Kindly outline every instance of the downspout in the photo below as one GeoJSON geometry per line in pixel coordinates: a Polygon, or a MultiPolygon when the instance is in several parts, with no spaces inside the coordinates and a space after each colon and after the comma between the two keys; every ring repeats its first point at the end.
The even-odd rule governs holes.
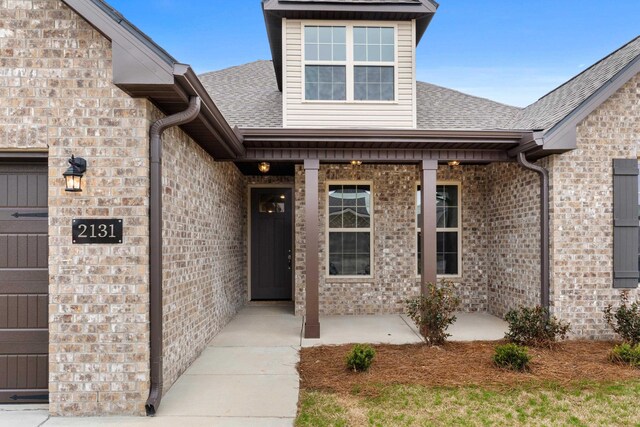
{"type": "Polygon", "coordinates": [[[540,211],[541,215],[540,220],[540,228],[541,232],[540,241],[541,267],[541,286],[540,291],[541,299],[540,303],[543,308],[549,310],[550,306],[550,265],[549,242],[550,231],[549,218],[549,173],[547,169],[538,165],[529,162],[524,152],[517,153],[517,160],[520,165],[526,169],[532,170],[539,174],[540,178],[540,198],[541,206],[540,211]]]}
{"type": "Polygon", "coordinates": [[[192,96],[189,101],[189,106],[186,110],[163,118],[153,123],[150,129],[150,167],[149,232],[149,288],[150,334],[150,393],[145,405],[147,416],[154,416],[161,402],[163,385],[162,380],[162,360],[163,330],[162,318],[163,314],[162,299],[162,167],[162,133],[169,128],[191,122],[198,116],[201,106],[201,99],[197,96],[192,96]]]}

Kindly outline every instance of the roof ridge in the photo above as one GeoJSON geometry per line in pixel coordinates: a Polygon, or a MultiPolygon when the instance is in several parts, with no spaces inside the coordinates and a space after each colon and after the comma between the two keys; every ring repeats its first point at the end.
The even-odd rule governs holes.
{"type": "Polygon", "coordinates": [[[637,40],[640,39],[640,35],[638,35],[617,49],[602,58],[591,65],[590,66],[558,86],[545,94],[532,103],[523,108],[526,108],[540,101],[558,90],[572,82],[598,65],[605,61],[637,40]]]}

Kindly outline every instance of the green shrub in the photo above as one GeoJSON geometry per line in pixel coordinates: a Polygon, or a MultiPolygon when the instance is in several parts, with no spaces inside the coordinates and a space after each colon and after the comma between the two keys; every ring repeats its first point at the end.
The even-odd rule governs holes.
{"type": "Polygon", "coordinates": [[[355,344],[346,357],[346,361],[348,368],[353,370],[355,372],[363,372],[368,370],[372,363],[376,353],[373,347],[369,345],[359,344],[355,344]]]}
{"type": "Polygon", "coordinates": [[[619,334],[625,342],[635,346],[640,344],[640,305],[638,300],[629,305],[629,297],[628,292],[624,291],[621,295],[621,304],[615,311],[610,303],[605,309],[605,319],[615,332],[619,334]]]}
{"type": "Polygon", "coordinates": [[[570,324],[561,321],[553,316],[549,316],[548,310],[538,306],[532,308],[522,307],[510,311],[505,315],[505,319],[508,323],[509,327],[509,331],[505,334],[505,338],[517,344],[533,346],[549,346],[559,339],[565,339],[570,328],[570,324]]]}
{"type": "Polygon", "coordinates": [[[621,363],[628,364],[634,367],[640,368],[640,344],[637,344],[634,346],[628,343],[624,343],[614,347],[612,351],[610,356],[612,361],[617,363],[621,363]]]}
{"type": "Polygon", "coordinates": [[[494,363],[499,367],[516,371],[524,371],[528,369],[528,365],[531,359],[527,347],[522,346],[512,343],[500,345],[495,348],[495,353],[493,357],[494,363]]]}
{"type": "Polygon", "coordinates": [[[460,304],[460,299],[454,295],[451,284],[444,281],[440,287],[435,284],[427,284],[427,295],[408,300],[406,310],[408,316],[414,321],[420,332],[428,344],[433,345],[442,345],[450,335],[446,333],[447,328],[456,321],[456,316],[453,314],[460,304]]]}

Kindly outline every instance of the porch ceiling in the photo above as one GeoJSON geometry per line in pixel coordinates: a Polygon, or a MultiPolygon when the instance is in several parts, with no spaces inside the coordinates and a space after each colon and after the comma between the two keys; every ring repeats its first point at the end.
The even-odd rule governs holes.
{"type": "Polygon", "coordinates": [[[301,161],[305,159],[317,159],[327,161],[345,161],[356,159],[369,161],[414,162],[427,159],[444,161],[453,160],[481,162],[504,161],[513,160],[508,151],[535,139],[532,132],[496,131],[454,131],[404,130],[312,129],[252,129],[240,129],[246,153],[241,161],[271,160],[276,161],[301,161]]]}

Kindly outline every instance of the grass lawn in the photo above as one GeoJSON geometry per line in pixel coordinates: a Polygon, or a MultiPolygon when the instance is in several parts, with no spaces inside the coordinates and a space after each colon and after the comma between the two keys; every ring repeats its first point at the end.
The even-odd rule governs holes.
{"type": "Polygon", "coordinates": [[[586,384],[569,387],[554,385],[523,386],[506,390],[487,390],[475,386],[461,387],[428,387],[417,385],[404,385],[378,386],[379,392],[378,396],[360,395],[356,389],[349,395],[345,395],[323,391],[302,391],[299,414],[296,422],[296,426],[438,426],[442,425],[459,426],[511,426],[515,425],[550,426],[640,426],[640,410],[637,405],[640,394],[640,381],[631,381],[611,384],[586,384]]]}
{"type": "Polygon", "coordinates": [[[344,358],[351,345],[302,348],[299,369],[301,377],[301,390],[297,426],[493,426],[531,425],[536,426],[640,426],[640,369],[611,363],[607,355],[615,343],[565,342],[552,349],[531,349],[532,359],[530,372],[517,373],[496,368],[490,361],[496,342],[477,342],[473,343],[451,343],[439,348],[417,345],[394,346],[376,345],[376,358],[368,373],[354,373],[345,368],[344,358]]]}

